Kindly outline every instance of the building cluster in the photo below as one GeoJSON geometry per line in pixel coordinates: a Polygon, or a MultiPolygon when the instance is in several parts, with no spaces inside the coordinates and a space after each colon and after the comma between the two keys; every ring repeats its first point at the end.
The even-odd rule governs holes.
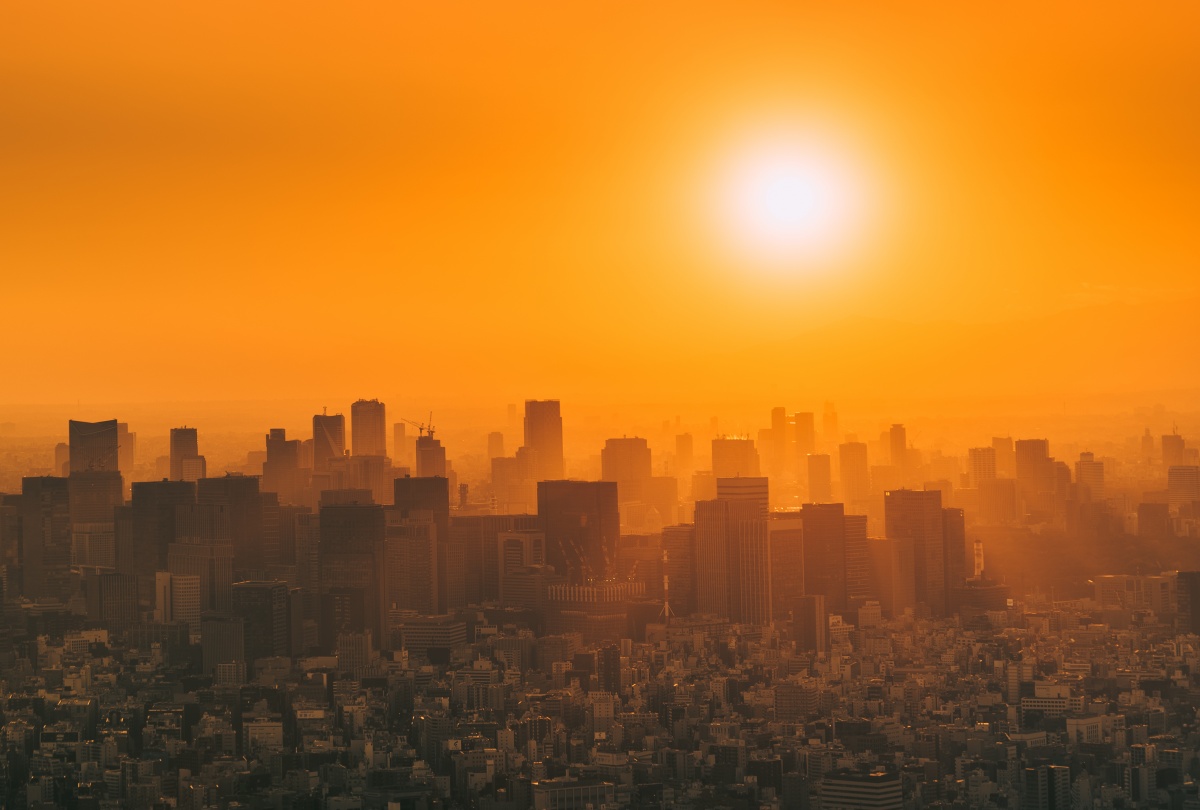
{"type": "Polygon", "coordinates": [[[708,469],[699,469],[691,435],[678,435],[670,469],[656,467],[647,440],[610,438],[600,452],[600,480],[569,478],[558,401],[526,402],[522,446],[508,458],[501,433],[489,436],[490,481],[460,482],[431,424],[396,423],[390,457],[384,404],[363,399],[352,406],[350,444],[341,414],[316,414],[310,440],[270,430],[257,474],[209,475],[196,428],[175,428],[157,480],[125,482],[122,449],[133,434],[116,422],[72,423],[54,475],[24,477],[20,493],[0,496],[0,556],[4,622],[0,644],[0,802],[11,807],[524,808],[1052,808],[1199,807],[1200,572],[1170,569],[1095,575],[1078,599],[1017,592],[988,571],[981,538],[1006,528],[1052,533],[1105,526],[1146,540],[1193,535],[1200,504],[1197,452],[1173,434],[1138,450],[1147,486],[1136,499],[1104,476],[1118,465],[1085,452],[1072,468],[1050,456],[1046,440],[996,440],[958,460],[920,453],[896,424],[872,443],[841,435],[831,407],[818,437],[813,415],[776,411],[758,438],[716,436],[708,469]]]}

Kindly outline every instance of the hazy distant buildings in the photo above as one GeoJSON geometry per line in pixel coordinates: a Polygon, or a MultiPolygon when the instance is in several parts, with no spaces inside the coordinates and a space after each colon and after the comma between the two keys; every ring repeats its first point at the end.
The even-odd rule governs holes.
{"type": "Polygon", "coordinates": [[[826,503],[832,501],[832,469],[830,456],[823,454],[810,454],[807,459],[808,493],[809,501],[816,503],[826,503]]]}
{"type": "Polygon", "coordinates": [[[386,405],[377,399],[368,400],[360,399],[351,404],[351,430],[352,452],[353,456],[387,456],[386,415],[386,405]]]}
{"type": "Polygon", "coordinates": [[[1176,434],[1166,434],[1161,437],[1161,453],[1163,466],[1167,467],[1183,465],[1185,461],[1185,442],[1183,436],[1176,434]]]}
{"type": "Polygon", "coordinates": [[[559,400],[526,400],[525,405],[524,428],[524,447],[532,452],[533,475],[536,481],[558,480],[564,478],[564,459],[563,426],[559,400]]]}
{"type": "Polygon", "coordinates": [[[996,449],[992,447],[979,447],[968,449],[968,478],[969,486],[977,489],[981,487],[982,482],[992,480],[997,477],[997,464],[996,449]]]}
{"type": "Polygon", "coordinates": [[[900,489],[887,492],[885,496],[885,533],[888,540],[911,547],[914,574],[913,593],[917,607],[922,605],[935,617],[944,616],[947,610],[946,593],[946,569],[941,492],[900,489]]]}
{"type": "Polygon", "coordinates": [[[180,427],[170,429],[170,442],[169,446],[170,464],[170,479],[176,481],[184,480],[183,467],[185,460],[199,458],[197,428],[180,427]]]}
{"type": "Polygon", "coordinates": [[[698,612],[712,614],[742,623],[763,625],[771,622],[771,562],[767,515],[755,500],[731,500],[719,498],[715,500],[697,502],[695,520],[698,612]]]}
{"type": "Polygon", "coordinates": [[[446,451],[439,440],[435,439],[432,432],[421,434],[417,439],[415,447],[416,458],[415,468],[416,476],[421,478],[440,477],[446,477],[448,473],[446,451]]]}
{"type": "Polygon", "coordinates": [[[601,480],[617,482],[618,503],[640,502],[646,500],[647,492],[652,472],[651,451],[645,439],[637,437],[607,439],[601,451],[601,480]]]}
{"type": "Polygon", "coordinates": [[[870,500],[871,488],[871,475],[868,460],[868,445],[862,442],[847,442],[839,445],[839,465],[843,499],[846,504],[856,511],[863,511],[870,500]]]}
{"type": "Polygon", "coordinates": [[[1096,459],[1093,453],[1083,452],[1076,463],[1075,468],[1075,475],[1078,498],[1081,502],[1099,502],[1105,499],[1105,471],[1104,462],[1096,459]]]}
{"type": "Polygon", "coordinates": [[[753,441],[746,438],[724,437],[712,439],[712,472],[716,478],[755,477],[760,475],[760,467],[759,456],[753,441]]]}

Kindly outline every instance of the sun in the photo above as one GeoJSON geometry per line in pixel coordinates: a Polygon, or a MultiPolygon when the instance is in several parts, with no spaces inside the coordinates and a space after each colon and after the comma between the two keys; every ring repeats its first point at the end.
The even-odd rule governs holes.
{"type": "Polygon", "coordinates": [[[793,135],[755,141],[735,148],[719,175],[715,198],[717,224],[736,260],[802,272],[829,266],[850,252],[865,223],[865,189],[855,165],[841,149],[810,136],[793,135]]]}

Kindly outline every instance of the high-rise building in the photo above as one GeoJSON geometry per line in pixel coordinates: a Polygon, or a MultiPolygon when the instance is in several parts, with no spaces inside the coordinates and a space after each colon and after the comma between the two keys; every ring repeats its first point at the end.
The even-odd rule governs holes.
{"type": "Polygon", "coordinates": [[[712,470],[715,478],[756,477],[760,475],[759,456],[753,441],[747,438],[729,437],[712,439],[712,470]]]}
{"type": "Polygon", "coordinates": [[[88,471],[72,472],[68,480],[71,521],[72,547],[71,562],[76,565],[117,569],[116,521],[115,509],[123,504],[123,481],[120,473],[115,470],[109,471],[94,470],[88,471]]]}
{"type": "Polygon", "coordinates": [[[1176,580],[1177,619],[1179,632],[1196,634],[1200,633],[1200,571],[1179,571],[1176,580]]]}
{"type": "Polygon", "coordinates": [[[688,616],[696,610],[696,603],[695,529],[693,525],[677,525],[663,528],[662,541],[665,599],[672,616],[688,616]]]}
{"type": "Polygon", "coordinates": [[[991,446],[996,451],[996,469],[998,477],[1015,478],[1016,474],[1015,452],[1014,443],[1011,437],[993,437],[991,446]]]}
{"type": "Polygon", "coordinates": [[[118,432],[118,469],[123,475],[127,481],[131,479],[136,459],[137,433],[130,431],[128,423],[118,422],[117,428],[118,432]]]}
{"type": "Polygon", "coordinates": [[[768,517],[754,500],[728,500],[719,498],[715,500],[697,502],[695,519],[698,608],[701,613],[711,613],[740,623],[762,625],[770,623],[772,609],[770,540],[768,530],[768,517]]]}
{"type": "Polygon", "coordinates": [[[501,603],[507,605],[516,604],[511,591],[512,577],[522,569],[545,565],[545,533],[539,530],[502,531],[497,537],[498,581],[501,603]]]}
{"type": "Polygon", "coordinates": [[[321,645],[331,651],[339,633],[370,631],[374,638],[382,638],[381,632],[387,625],[387,605],[386,521],[383,506],[372,504],[323,505],[319,513],[319,589],[325,603],[335,606],[344,602],[348,609],[336,609],[322,616],[321,645]]]}
{"type": "Polygon", "coordinates": [[[317,472],[328,472],[334,460],[343,458],[346,450],[345,417],[341,414],[323,414],[313,415],[313,469],[317,472]]]}
{"type": "Polygon", "coordinates": [[[694,441],[691,433],[676,434],[675,441],[675,475],[685,481],[689,478],[694,471],[694,441]]]}
{"type": "Polygon", "coordinates": [[[798,458],[802,459],[816,450],[815,415],[810,412],[794,413],[792,418],[794,433],[795,450],[798,458]]]}
{"type": "Polygon", "coordinates": [[[193,459],[199,456],[197,428],[180,427],[170,429],[170,479],[176,481],[185,480],[183,476],[183,464],[185,459],[193,459]]]}
{"type": "Polygon", "coordinates": [[[615,557],[620,530],[620,519],[616,483],[607,481],[538,481],[537,488],[538,513],[546,535],[546,561],[572,584],[583,584],[607,579],[615,574],[615,557]]]}
{"type": "Polygon", "coordinates": [[[994,480],[997,476],[997,456],[995,447],[981,447],[968,449],[968,470],[969,486],[979,490],[984,480],[994,480]]]}
{"type": "Polygon", "coordinates": [[[416,476],[421,478],[446,477],[448,473],[446,451],[439,440],[435,439],[432,432],[421,434],[417,439],[415,447],[416,458],[415,462],[416,476]]]}
{"type": "Polygon", "coordinates": [[[838,442],[839,436],[838,417],[833,403],[829,401],[825,401],[823,408],[822,429],[824,440],[828,445],[838,442]]]}
{"type": "Polygon", "coordinates": [[[1185,442],[1183,436],[1174,433],[1161,436],[1162,462],[1164,467],[1178,466],[1185,464],[1185,442]]]}
{"type": "Polygon", "coordinates": [[[232,587],[234,579],[234,558],[235,554],[230,521],[230,508],[224,504],[184,504],[176,507],[175,541],[169,545],[167,553],[167,571],[174,576],[193,576],[199,579],[199,611],[228,614],[232,605],[232,587]]]}
{"type": "Polygon", "coordinates": [[[262,491],[276,493],[281,503],[287,505],[298,505],[303,499],[304,484],[300,471],[300,459],[301,441],[294,439],[288,440],[285,428],[272,428],[266,435],[266,458],[263,465],[262,491]]]}
{"type": "Polygon", "coordinates": [[[369,400],[361,399],[351,404],[351,430],[352,454],[356,456],[387,456],[386,411],[385,404],[376,399],[369,400]]]}
{"type": "Polygon", "coordinates": [[[439,561],[439,541],[435,513],[431,510],[423,509],[393,510],[386,510],[387,601],[391,610],[414,611],[423,615],[443,613],[445,604],[451,600],[443,595],[445,576],[439,561]]]}
{"type": "Polygon", "coordinates": [[[499,431],[493,431],[488,434],[488,456],[489,460],[505,456],[504,449],[504,434],[499,431]]]}
{"type": "Polygon", "coordinates": [[[197,482],[197,502],[203,504],[222,504],[228,507],[231,537],[235,552],[234,565],[240,578],[261,578],[266,563],[268,547],[278,548],[278,500],[260,492],[260,477],[228,474],[220,477],[203,479],[197,482]],[[268,521],[271,516],[276,522],[268,521]]]}
{"type": "Polygon", "coordinates": [[[647,491],[652,473],[651,452],[646,439],[637,437],[609,438],[601,451],[601,480],[617,482],[618,503],[644,502],[647,497],[647,491]]]}
{"type": "Polygon", "coordinates": [[[868,445],[863,442],[847,442],[839,445],[839,460],[842,495],[845,504],[860,512],[870,500],[871,490],[871,478],[868,460],[868,445]]]}
{"type": "Polygon", "coordinates": [[[289,596],[287,584],[281,581],[242,581],[232,585],[232,613],[243,620],[244,659],[249,667],[260,658],[290,656],[288,602],[289,596]]]}
{"type": "Polygon", "coordinates": [[[843,503],[812,504],[808,503],[802,506],[800,514],[803,528],[803,565],[802,574],[805,594],[819,594],[825,598],[825,607],[830,613],[843,615],[868,595],[869,587],[867,571],[866,526],[865,516],[845,515],[843,503]]]}
{"type": "Polygon", "coordinates": [[[1090,452],[1082,452],[1075,466],[1075,475],[1077,487],[1078,499],[1083,502],[1096,502],[1103,501],[1105,497],[1104,461],[1096,460],[1094,454],[1090,452]]]}
{"type": "Polygon", "coordinates": [[[1200,501],[1200,466],[1188,465],[1176,465],[1168,468],[1167,491],[1169,508],[1174,513],[1178,513],[1182,507],[1187,506],[1200,501]]]}
{"type": "Polygon", "coordinates": [[[466,557],[461,548],[456,548],[451,542],[450,517],[450,492],[448,479],[444,477],[406,477],[394,479],[394,508],[400,519],[411,517],[410,513],[419,511],[431,514],[435,527],[433,540],[437,555],[436,565],[437,585],[436,591],[438,612],[445,612],[452,606],[456,608],[465,605],[466,557]]]}
{"type": "Polygon", "coordinates": [[[917,606],[924,605],[933,617],[946,615],[946,570],[943,517],[940,492],[936,490],[924,491],[900,489],[885,492],[885,533],[888,540],[910,546],[912,550],[914,581],[913,591],[917,606]]]}
{"type": "Polygon", "coordinates": [[[902,424],[893,424],[890,428],[888,434],[888,443],[890,455],[891,465],[899,469],[903,475],[908,473],[908,449],[906,427],[902,424]]]}
{"type": "Polygon", "coordinates": [[[768,524],[771,557],[773,617],[776,621],[786,621],[796,612],[800,600],[805,593],[804,558],[804,534],[803,521],[799,513],[788,511],[770,513],[768,524]]]}
{"type": "Polygon", "coordinates": [[[973,564],[968,562],[968,557],[964,510],[959,508],[942,508],[942,522],[944,574],[944,590],[948,614],[952,614],[958,611],[959,605],[955,603],[954,597],[964,586],[967,579],[974,575],[973,564]]]}
{"type": "Polygon", "coordinates": [[[113,419],[94,423],[69,420],[69,442],[70,472],[105,471],[115,471],[119,469],[119,445],[117,420],[113,419]]]}
{"type": "Polygon", "coordinates": [[[817,594],[800,596],[791,615],[792,628],[798,651],[809,652],[824,652],[828,647],[828,615],[826,611],[824,596],[817,594]]]}
{"type": "Polygon", "coordinates": [[[533,473],[536,481],[560,480],[564,478],[564,458],[563,427],[559,400],[526,400],[525,405],[524,428],[524,446],[533,452],[533,473]]]}
{"type": "Polygon", "coordinates": [[[1021,810],[1069,810],[1074,806],[1072,793],[1069,767],[1056,765],[1040,765],[1036,767],[1025,767],[1022,773],[1023,778],[1021,810]]]}
{"type": "Polygon", "coordinates": [[[24,595],[31,599],[54,597],[66,600],[70,588],[71,546],[71,531],[68,478],[56,477],[27,477],[22,480],[22,492],[20,504],[21,522],[21,567],[24,595]]]}
{"type": "Polygon", "coordinates": [[[807,458],[807,468],[809,501],[815,503],[826,503],[832,501],[832,475],[831,456],[824,454],[809,454],[807,458]]]}
{"type": "Polygon", "coordinates": [[[152,608],[151,595],[156,572],[167,570],[169,546],[176,541],[176,507],[196,503],[196,483],[182,481],[133,482],[131,506],[132,515],[130,552],[128,561],[121,561],[120,569],[137,577],[140,604],[144,611],[152,608]]]}

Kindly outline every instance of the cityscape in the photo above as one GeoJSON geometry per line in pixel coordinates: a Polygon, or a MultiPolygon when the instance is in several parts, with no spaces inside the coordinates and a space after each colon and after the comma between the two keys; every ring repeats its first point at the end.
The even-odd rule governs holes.
{"type": "Polygon", "coordinates": [[[1200,4],[795,0],[515,0],[484,2],[245,0],[14,0],[0,5],[0,810],[1200,810],[1200,4]]]}

